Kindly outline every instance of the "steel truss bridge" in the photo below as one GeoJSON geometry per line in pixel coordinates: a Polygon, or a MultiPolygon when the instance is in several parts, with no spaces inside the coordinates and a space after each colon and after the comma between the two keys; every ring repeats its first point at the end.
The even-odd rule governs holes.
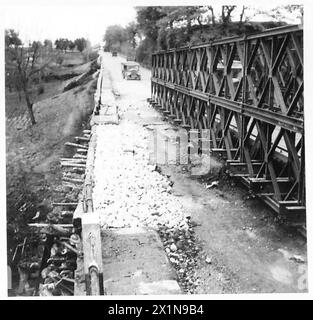
{"type": "Polygon", "coordinates": [[[209,130],[211,153],[223,155],[232,175],[239,178],[272,208],[277,212],[287,214],[290,218],[305,217],[305,169],[303,75],[303,27],[295,25],[266,30],[261,33],[219,40],[204,44],[158,52],[152,55],[151,104],[160,109],[170,121],[188,130],[209,130]]]}

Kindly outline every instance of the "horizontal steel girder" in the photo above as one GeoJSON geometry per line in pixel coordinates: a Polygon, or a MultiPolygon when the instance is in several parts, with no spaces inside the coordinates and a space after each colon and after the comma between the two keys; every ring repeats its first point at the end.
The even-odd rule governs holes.
{"type": "Polygon", "coordinates": [[[195,90],[179,85],[175,84],[153,77],[151,79],[152,82],[163,86],[176,91],[206,102],[215,104],[223,107],[229,110],[234,111],[243,115],[255,118],[255,119],[266,122],[273,125],[289,130],[293,132],[303,133],[304,127],[303,120],[290,117],[286,115],[277,113],[266,109],[258,108],[252,105],[245,104],[241,102],[237,101],[233,101],[222,97],[219,97],[209,93],[205,93],[195,90]]]}

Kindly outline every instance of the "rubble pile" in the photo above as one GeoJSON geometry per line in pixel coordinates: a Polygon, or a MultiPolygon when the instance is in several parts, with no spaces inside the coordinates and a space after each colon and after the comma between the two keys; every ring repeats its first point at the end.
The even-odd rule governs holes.
{"type": "Polygon", "coordinates": [[[81,252],[79,235],[73,233],[74,229],[72,224],[73,214],[77,204],[78,198],[83,186],[86,157],[86,151],[90,137],[90,130],[84,130],[84,137],[75,137],[76,141],[81,143],[68,142],[64,145],[77,149],[75,154],[70,158],[60,158],[63,169],[63,183],[57,190],[59,195],[55,198],[53,204],[45,200],[38,206],[38,210],[36,214],[33,218],[33,223],[28,224],[29,229],[40,238],[37,242],[37,249],[42,248],[40,255],[34,263],[28,259],[26,264],[23,259],[18,265],[20,277],[18,294],[49,296],[70,295],[74,295],[74,271],[77,266],[76,261],[81,252]],[[32,285],[33,279],[36,279],[37,284],[32,285]],[[43,214],[43,208],[47,211],[47,214],[43,214]],[[83,149],[83,154],[78,151],[83,149]]]}
{"type": "Polygon", "coordinates": [[[47,266],[41,272],[41,277],[44,281],[39,286],[39,294],[42,296],[66,296],[74,294],[74,271],[77,267],[76,263],[77,255],[80,254],[79,250],[80,242],[79,235],[73,234],[69,237],[54,237],[52,246],[50,250],[50,257],[47,261],[47,266]]]}
{"type": "Polygon", "coordinates": [[[197,263],[197,257],[201,250],[196,241],[193,228],[189,225],[190,223],[188,220],[188,229],[181,229],[173,227],[169,229],[167,226],[163,225],[159,227],[159,234],[164,245],[165,250],[170,261],[172,265],[175,269],[177,273],[178,281],[183,291],[188,294],[193,294],[198,284],[198,280],[195,276],[194,269],[197,263]]]}

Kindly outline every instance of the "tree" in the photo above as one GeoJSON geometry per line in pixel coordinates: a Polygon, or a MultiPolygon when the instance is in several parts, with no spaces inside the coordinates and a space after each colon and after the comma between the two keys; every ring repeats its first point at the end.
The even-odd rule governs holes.
{"type": "Polygon", "coordinates": [[[232,13],[236,8],[238,6],[234,5],[224,5],[222,6],[221,15],[221,22],[224,24],[226,24],[230,22],[231,20],[231,15],[232,13]]]}
{"type": "Polygon", "coordinates": [[[64,38],[60,38],[60,39],[55,40],[55,43],[56,49],[61,50],[65,51],[64,52],[68,49],[70,41],[69,40],[64,38]]]}
{"type": "Polygon", "coordinates": [[[234,36],[262,30],[264,28],[275,27],[283,24],[283,22],[277,21],[277,17],[282,17],[281,21],[286,20],[283,13],[297,11],[301,20],[303,13],[303,7],[296,5],[284,6],[284,11],[281,7],[268,11],[266,14],[272,17],[277,16],[274,22],[264,23],[245,23],[258,13],[258,10],[245,6],[238,8],[234,5],[228,5],[218,6],[209,5],[205,6],[165,6],[135,7],[137,12],[136,21],[123,28],[117,25],[109,26],[104,34],[105,50],[118,50],[124,53],[135,51],[137,61],[143,62],[149,66],[151,53],[160,50],[202,43],[229,36],[234,36]],[[233,22],[234,17],[239,18],[233,22]]]}
{"type": "Polygon", "coordinates": [[[79,38],[74,41],[74,42],[78,50],[81,52],[85,49],[87,44],[87,40],[84,38],[79,38]]]}
{"type": "Polygon", "coordinates": [[[204,14],[206,9],[202,6],[181,6],[179,7],[166,7],[162,8],[164,15],[156,24],[160,27],[160,31],[158,37],[158,43],[163,50],[170,47],[175,47],[190,43],[193,34],[195,29],[200,30],[199,37],[202,38],[202,34],[205,22],[204,14]]]}
{"type": "Polygon", "coordinates": [[[215,16],[213,6],[207,6],[208,11],[212,12],[211,13],[211,20],[214,27],[215,24],[215,16]]]}
{"type": "Polygon", "coordinates": [[[158,33],[160,28],[157,23],[160,19],[164,17],[166,14],[164,11],[165,7],[156,6],[154,7],[136,7],[137,12],[137,16],[138,28],[144,35],[146,37],[150,40],[151,43],[156,43],[158,37],[158,33]]]}
{"type": "Polygon", "coordinates": [[[22,41],[19,39],[19,35],[15,30],[11,29],[7,30],[5,30],[5,45],[7,48],[12,47],[17,47],[22,45],[22,41]]]}
{"type": "Polygon", "coordinates": [[[76,46],[76,44],[72,41],[70,39],[68,46],[69,49],[73,51],[76,46]]]}
{"type": "Polygon", "coordinates": [[[243,23],[243,18],[245,14],[245,12],[247,8],[247,7],[243,5],[241,11],[240,16],[239,23],[243,23]]]}
{"type": "Polygon", "coordinates": [[[118,25],[112,25],[107,28],[103,39],[105,42],[105,48],[110,51],[114,50],[118,50],[119,51],[123,42],[127,41],[127,35],[125,30],[122,26],[118,25]]]}
{"type": "Polygon", "coordinates": [[[44,42],[44,47],[48,50],[46,51],[51,51],[53,46],[52,41],[48,39],[45,39],[44,42]]]}
{"type": "Polygon", "coordinates": [[[6,30],[5,35],[5,40],[6,60],[12,64],[15,84],[17,89],[23,91],[25,98],[30,119],[32,124],[36,124],[36,123],[33,111],[33,103],[29,87],[33,80],[35,76],[45,68],[48,62],[44,63],[41,54],[42,45],[40,41],[34,41],[30,46],[26,47],[23,46],[22,42],[19,38],[17,32],[10,30],[6,30]]]}
{"type": "Polygon", "coordinates": [[[40,41],[33,41],[31,45],[32,49],[37,51],[38,53],[39,49],[40,49],[44,46],[43,45],[40,41]]]}
{"type": "Polygon", "coordinates": [[[135,49],[137,45],[136,41],[136,37],[138,33],[138,25],[134,22],[132,22],[128,24],[125,29],[127,39],[133,49],[135,49]]]}

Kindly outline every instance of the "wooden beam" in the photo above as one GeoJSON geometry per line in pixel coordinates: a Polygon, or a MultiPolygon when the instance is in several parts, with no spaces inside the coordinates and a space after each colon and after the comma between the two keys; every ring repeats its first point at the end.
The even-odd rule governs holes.
{"type": "Polygon", "coordinates": [[[74,138],[78,141],[83,141],[88,142],[90,139],[86,137],[83,137],[77,136],[74,138]]]}
{"type": "Polygon", "coordinates": [[[66,146],[77,147],[75,148],[86,149],[87,151],[88,147],[83,145],[70,142],[66,142],[65,145],[66,146]]]}
{"type": "Polygon", "coordinates": [[[61,166],[64,167],[69,167],[82,168],[86,168],[86,164],[77,163],[67,162],[61,162],[61,166]]]}

